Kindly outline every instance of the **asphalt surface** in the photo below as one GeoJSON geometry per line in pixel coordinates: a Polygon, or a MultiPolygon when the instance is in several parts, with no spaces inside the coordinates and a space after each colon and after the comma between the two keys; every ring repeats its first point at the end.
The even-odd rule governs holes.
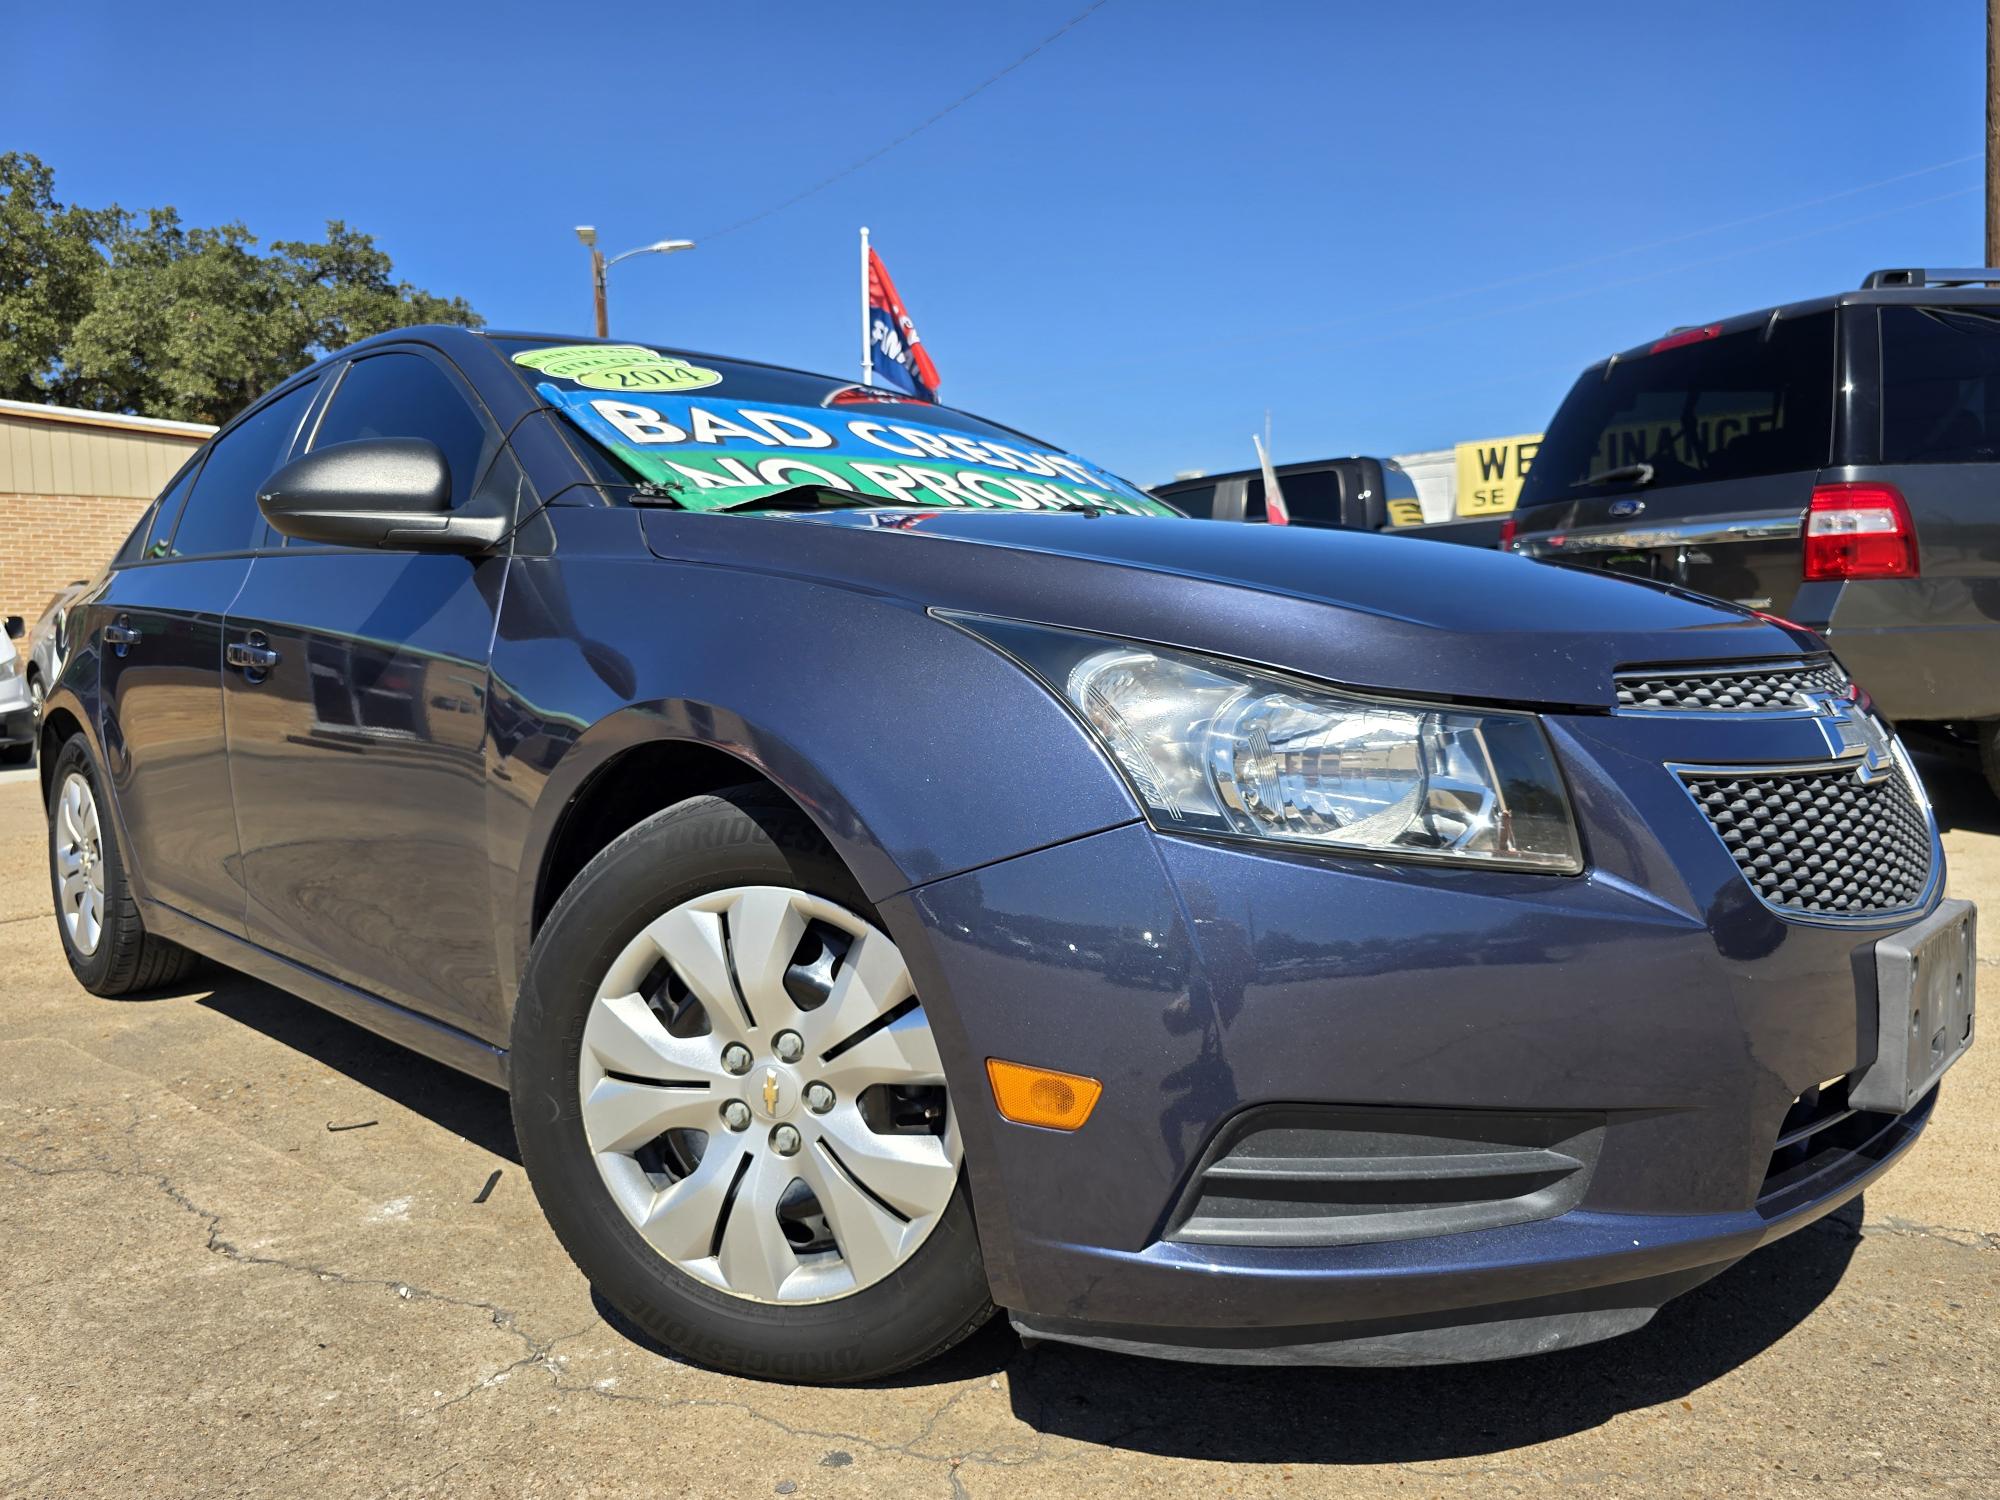
{"type": "MultiPolygon", "coordinates": [[[[0,1496],[431,1495],[861,1496],[1294,1495],[1956,1495],[2000,1494],[2000,1175],[2000,1046],[1989,1035],[1953,1073],[1926,1139],[1861,1203],[1757,1254],[1620,1341],[1508,1365],[1390,1372],[1229,1370],[1162,1364],[1019,1342],[997,1323],[939,1364],[871,1389],[795,1389],[735,1380],[675,1361],[595,1301],[544,1225],[518,1166],[503,1096],[260,984],[213,970],[180,991],[131,1002],[93,1000],[68,976],[50,913],[41,810],[29,777],[0,777],[0,1496]]],[[[1975,779],[1932,766],[1958,893],[2000,913],[2000,809],[1975,779]]]]}

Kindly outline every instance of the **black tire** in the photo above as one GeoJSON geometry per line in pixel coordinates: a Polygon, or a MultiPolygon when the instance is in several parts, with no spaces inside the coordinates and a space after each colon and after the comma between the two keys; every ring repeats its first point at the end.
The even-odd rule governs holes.
{"type": "Polygon", "coordinates": [[[748,1377],[814,1384],[850,1383],[882,1377],[936,1357],[980,1328],[994,1313],[963,1175],[935,1229],[905,1263],[880,1282],[833,1301],[784,1307],[745,1300],[696,1280],[655,1251],[626,1220],[604,1186],[585,1141],[578,1086],[583,1031],[596,986],[618,953],[651,921],[686,899],[738,884],[784,885],[834,900],[872,921],[878,920],[848,871],[794,805],[767,788],[746,786],[688,800],[637,824],[594,858],[567,889],[536,940],[513,1021],[510,1066],[513,1117],[524,1167],[550,1225],[593,1287],[645,1333],[701,1364],[748,1377]]]}
{"type": "Polygon", "coordinates": [[[49,785],[50,873],[57,928],[71,972],[85,989],[100,997],[115,998],[172,984],[189,977],[199,965],[199,955],[146,930],[130,887],[104,787],[81,734],[67,739],[57,754],[49,785]],[[60,879],[55,866],[53,848],[57,803],[70,774],[80,774],[89,785],[98,808],[102,833],[100,846],[104,880],[104,917],[101,935],[94,951],[86,954],[77,949],[61,916],[60,879]]]}
{"type": "Polygon", "coordinates": [[[1996,797],[2000,797],[2000,721],[1982,721],[1977,727],[1978,744],[1981,768],[1989,788],[1996,797]]]}

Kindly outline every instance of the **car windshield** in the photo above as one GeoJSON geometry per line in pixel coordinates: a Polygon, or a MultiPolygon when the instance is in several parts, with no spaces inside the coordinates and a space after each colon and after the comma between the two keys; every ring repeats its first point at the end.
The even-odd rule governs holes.
{"type": "Polygon", "coordinates": [[[761,501],[814,486],[849,493],[872,505],[1027,510],[1109,510],[1144,515],[1178,514],[1128,482],[1079,457],[967,413],[829,377],[634,344],[566,344],[537,339],[495,338],[519,377],[632,479],[636,499],[701,511],[754,510],[761,501]]]}
{"type": "Polygon", "coordinates": [[[1830,459],[1834,365],[1833,317],[1825,312],[1717,336],[1701,330],[1661,341],[1668,346],[1586,371],[1566,398],[1542,441],[1519,496],[1521,507],[1575,498],[1591,485],[1629,483],[1639,478],[1653,488],[1818,469],[1830,459]]]}

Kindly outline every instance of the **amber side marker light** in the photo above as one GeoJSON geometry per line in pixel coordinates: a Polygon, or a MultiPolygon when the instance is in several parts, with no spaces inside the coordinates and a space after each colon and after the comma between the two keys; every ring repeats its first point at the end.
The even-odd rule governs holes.
{"type": "Polygon", "coordinates": [[[991,1058],[986,1065],[994,1100],[1001,1115],[1012,1122],[1065,1131],[1075,1131],[1087,1121],[1102,1091],[1101,1081],[1092,1078],[991,1058]]]}

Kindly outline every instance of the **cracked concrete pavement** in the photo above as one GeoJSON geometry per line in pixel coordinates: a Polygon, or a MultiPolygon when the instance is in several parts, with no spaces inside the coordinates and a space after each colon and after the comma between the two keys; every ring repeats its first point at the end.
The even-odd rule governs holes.
{"type": "MultiPolygon", "coordinates": [[[[865,1390],[796,1389],[736,1380],[675,1361],[595,1300],[543,1224],[516,1160],[503,1096],[262,985],[212,969],[173,993],[130,1002],[95,1001],[69,978],[50,916],[36,787],[10,776],[0,787],[0,1339],[0,1496],[396,1495],[939,1496],[1217,1494],[1530,1495],[1580,1489],[1599,1496],[1843,1494],[1989,1496],[2000,1491],[1992,1424],[2000,1405],[2000,1051],[1989,1038],[1954,1072],[1926,1140],[1860,1204],[1753,1256],[1623,1340],[1527,1362],[1430,1371],[1266,1371],[1158,1364],[1048,1346],[1026,1351],[999,1322],[935,1366],[865,1390]]],[[[1964,773],[1927,763],[1947,825],[1955,891],[2000,911],[2000,808],[1964,773]]]]}

